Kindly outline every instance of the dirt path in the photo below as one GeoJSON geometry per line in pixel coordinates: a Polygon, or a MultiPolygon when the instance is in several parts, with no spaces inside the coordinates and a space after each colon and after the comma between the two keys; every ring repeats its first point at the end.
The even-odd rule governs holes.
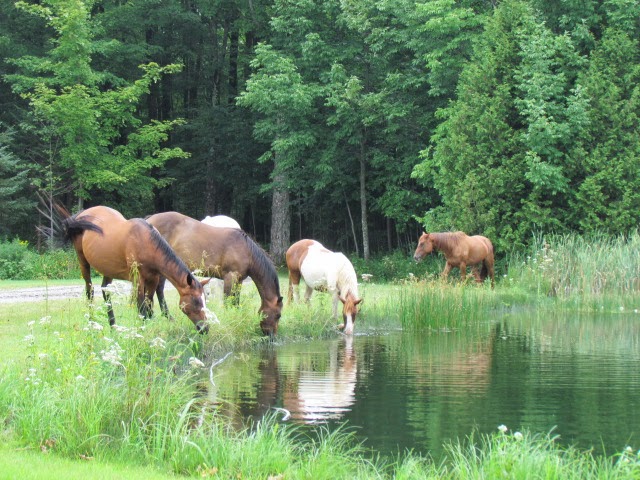
{"type": "MultiPolygon", "coordinates": [[[[68,285],[64,286],[56,286],[36,287],[9,289],[0,289],[0,303],[4,304],[9,303],[15,303],[34,302],[48,300],[58,300],[70,298],[83,298],[85,289],[84,285],[68,285]]],[[[128,282],[119,282],[116,285],[119,290],[129,291],[131,287],[128,282]]],[[[94,287],[94,295],[101,298],[102,291],[99,285],[94,287]]]]}

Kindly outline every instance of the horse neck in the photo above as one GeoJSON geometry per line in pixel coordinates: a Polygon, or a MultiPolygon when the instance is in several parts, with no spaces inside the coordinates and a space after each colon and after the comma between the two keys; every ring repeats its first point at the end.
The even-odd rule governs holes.
{"type": "Polygon", "coordinates": [[[254,249],[253,258],[248,268],[247,273],[251,278],[255,284],[263,303],[268,299],[280,298],[279,283],[277,273],[274,267],[269,264],[269,261],[265,254],[254,249]],[[257,257],[262,254],[264,258],[257,257]]]}
{"type": "Polygon", "coordinates": [[[443,252],[444,253],[449,253],[453,248],[456,242],[456,237],[454,237],[454,234],[448,233],[433,233],[429,235],[431,235],[433,239],[434,248],[443,252]]]}
{"type": "Polygon", "coordinates": [[[341,294],[341,298],[346,298],[350,291],[357,300],[358,296],[358,286],[357,279],[354,268],[348,263],[344,263],[340,268],[337,275],[337,282],[336,282],[338,290],[341,294]]]}

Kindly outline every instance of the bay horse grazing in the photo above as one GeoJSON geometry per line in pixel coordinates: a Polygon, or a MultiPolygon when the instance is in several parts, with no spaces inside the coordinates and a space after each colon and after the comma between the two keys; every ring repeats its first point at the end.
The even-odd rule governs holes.
{"type": "Polygon", "coordinates": [[[116,323],[110,299],[110,293],[104,288],[115,279],[137,281],[137,304],[139,312],[146,317],[150,317],[152,313],[153,295],[161,278],[167,278],[176,288],[180,297],[180,308],[194,324],[200,333],[206,333],[208,329],[203,284],[196,279],[184,263],[155,229],[143,219],[135,218],[127,220],[120,212],[105,206],[92,207],[72,216],[61,212],[65,217],[62,222],[65,239],[72,242],[79,260],[81,272],[86,284],[86,294],[89,300],[93,300],[93,287],[91,279],[91,267],[103,275],[102,288],[103,296],[107,306],[110,326],[116,323]]]}
{"type": "Polygon", "coordinates": [[[309,239],[303,239],[290,246],[286,253],[286,261],[289,272],[289,280],[288,299],[298,301],[299,294],[298,290],[301,276],[304,280],[306,285],[305,300],[309,301],[314,289],[325,288],[333,295],[333,316],[337,319],[337,307],[339,299],[343,304],[343,325],[338,326],[348,335],[353,334],[355,320],[358,310],[357,306],[363,301],[359,297],[358,290],[357,277],[353,266],[344,254],[328,250],[319,242],[309,239]]]}
{"type": "MultiPolygon", "coordinates": [[[[213,227],[204,223],[177,212],[165,212],[152,215],[146,220],[155,227],[190,268],[202,270],[204,275],[216,277],[224,280],[224,294],[229,297],[233,292],[238,300],[242,281],[250,275],[254,282],[261,298],[260,312],[263,316],[260,325],[264,334],[271,336],[276,334],[282,308],[282,300],[277,272],[271,260],[261,247],[254,242],[244,231],[234,228],[213,227]]],[[[161,307],[164,303],[163,284],[162,280],[156,291],[161,307]]]]}
{"type": "Polygon", "coordinates": [[[441,276],[446,279],[451,269],[455,267],[459,267],[462,280],[466,280],[466,266],[472,266],[472,272],[478,283],[482,283],[488,275],[491,280],[491,287],[494,288],[494,247],[488,238],[479,235],[469,236],[459,230],[458,232],[423,233],[419,239],[414,255],[414,260],[418,262],[433,251],[441,251],[445,256],[446,264],[441,276]],[[482,269],[478,270],[478,264],[482,264],[482,269]]]}
{"type": "Polygon", "coordinates": [[[234,228],[240,230],[242,229],[238,222],[232,218],[228,216],[222,215],[218,215],[214,216],[206,216],[201,222],[211,226],[217,227],[234,228]]]}

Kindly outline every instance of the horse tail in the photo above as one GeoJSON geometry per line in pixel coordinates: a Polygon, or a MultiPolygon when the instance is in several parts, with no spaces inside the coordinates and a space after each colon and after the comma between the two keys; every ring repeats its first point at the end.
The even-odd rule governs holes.
{"type": "Polygon", "coordinates": [[[50,200],[42,194],[38,193],[41,204],[38,208],[38,210],[48,222],[49,225],[40,225],[36,227],[37,231],[49,241],[52,246],[61,246],[70,242],[78,235],[87,230],[95,231],[96,233],[103,234],[102,228],[90,221],[91,217],[86,216],[81,219],[76,218],[78,214],[72,216],[66,208],[58,202],[50,200]]]}
{"type": "Polygon", "coordinates": [[[86,216],[79,219],[75,215],[63,219],[61,223],[62,227],[62,237],[65,242],[73,241],[78,235],[80,235],[86,231],[92,231],[102,235],[104,230],[98,225],[94,224],[91,220],[92,217],[86,216]]]}

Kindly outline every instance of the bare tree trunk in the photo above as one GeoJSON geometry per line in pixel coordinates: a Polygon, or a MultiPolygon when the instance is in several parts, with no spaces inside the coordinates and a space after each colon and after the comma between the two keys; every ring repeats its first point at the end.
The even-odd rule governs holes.
{"type": "Polygon", "coordinates": [[[359,257],[360,256],[359,249],[355,227],[353,219],[351,212],[346,195],[343,191],[348,215],[349,216],[350,224],[354,241],[356,251],[356,255],[359,257]]]}
{"type": "Polygon", "coordinates": [[[360,154],[360,173],[359,177],[360,183],[360,193],[361,215],[363,246],[363,256],[365,260],[369,260],[370,255],[370,251],[368,231],[367,209],[366,188],[366,166],[365,143],[363,138],[360,145],[361,149],[360,154]]]}
{"type": "Polygon", "coordinates": [[[271,236],[270,251],[271,256],[276,265],[280,265],[284,263],[286,251],[290,245],[291,212],[290,205],[290,197],[289,192],[286,187],[286,178],[285,174],[281,173],[274,176],[274,184],[272,196],[272,211],[271,216],[272,220],[270,236],[271,236]]]}

